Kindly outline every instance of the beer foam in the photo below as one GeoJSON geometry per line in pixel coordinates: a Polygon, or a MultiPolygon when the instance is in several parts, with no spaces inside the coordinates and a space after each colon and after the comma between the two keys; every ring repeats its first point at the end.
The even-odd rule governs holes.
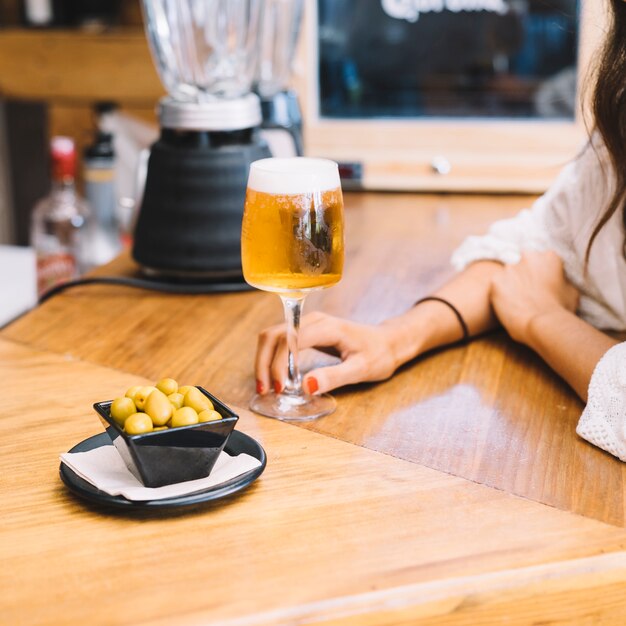
{"type": "Polygon", "coordinates": [[[256,191],[277,195],[291,195],[322,191],[333,190],[340,187],[340,181],[337,163],[327,159],[304,157],[293,157],[291,158],[270,158],[258,160],[251,164],[248,181],[248,187],[256,191]]]}

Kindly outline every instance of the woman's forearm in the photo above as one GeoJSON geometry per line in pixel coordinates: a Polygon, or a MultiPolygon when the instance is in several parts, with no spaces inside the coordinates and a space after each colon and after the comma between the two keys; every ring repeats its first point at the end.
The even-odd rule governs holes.
{"type": "Polygon", "coordinates": [[[567,382],[583,401],[587,402],[587,393],[592,374],[599,360],[610,348],[619,342],[589,324],[569,311],[562,309],[538,315],[532,318],[528,326],[525,343],[542,357],[547,364],[567,382]]]}
{"type": "MultiPolygon", "coordinates": [[[[382,325],[390,331],[390,340],[396,361],[398,366],[432,349],[460,340],[463,335],[462,328],[454,312],[443,303],[435,301],[427,301],[422,303],[400,316],[386,320],[382,325]]],[[[502,269],[502,264],[491,261],[481,261],[471,265],[465,270],[456,276],[443,287],[433,294],[448,301],[459,311],[467,325],[471,336],[486,332],[498,325],[489,300],[490,287],[493,276],[502,269]]]]}

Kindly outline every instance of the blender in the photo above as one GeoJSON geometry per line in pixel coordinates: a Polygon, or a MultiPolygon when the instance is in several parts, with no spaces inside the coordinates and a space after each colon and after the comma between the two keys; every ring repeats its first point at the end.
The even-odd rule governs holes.
{"type": "Polygon", "coordinates": [[[263,17],[263,0],[142,0],[146,32],[155,64],[168,94],[159,103],[160,138],[151,146],[143,195],[135,229],[132,255],[146,275],[160,278],[233,284],[240,282],[243,290],[240,250],[241,225],[249,165],[254,161],[271,155],[259,129],[262,122],[260,98],[251,89],[257,67],[261,21],[263,17]]]}
{"type": "Polygon", "coordinates": [[[259,59],[255,80],[255,90],[261,99],[264,135],[270,144],[274,156],[303,156],[302,117],[296,92],[289,88],[292,66],[302,18],[304,0],[265,0],[259,51],[259,59]]]}

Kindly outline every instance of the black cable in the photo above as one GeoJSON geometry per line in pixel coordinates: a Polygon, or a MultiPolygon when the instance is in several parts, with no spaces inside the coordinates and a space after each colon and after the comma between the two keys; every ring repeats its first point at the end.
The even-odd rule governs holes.
{"type": "Polygon", "coordinates": [[[39,299],[39,305],[53,296],[72,287],[94,284],[105,284],[123,286],[168,293],[193,295],[226,292],[233,292],[244,291],[253,289],[243,281],[237,282],[191,283],[187,284],[179,283],[171,283],[159,281],[127,277],[98,276],[78,279],[58,284],[41,295],[39,299]]]}

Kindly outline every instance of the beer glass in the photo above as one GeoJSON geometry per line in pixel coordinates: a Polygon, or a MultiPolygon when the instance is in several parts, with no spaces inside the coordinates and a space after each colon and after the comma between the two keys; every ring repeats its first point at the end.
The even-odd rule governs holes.
{"type": "Polygon", "coordinates": [[[287,378],[280,392],[254,396],[250,404],[251,410],[266,416],[288,421],[302,421],[314,419],[331,413],[336,407],[335,399],[326,394],[310,395],[304,392],[298,364],[298,332],[303,303],[308,292],[332,286],[341,279],[344,254],[343,225],[343,202],[337,163],[324,159],[295,157],[291,158],[269,158],[253,162],[250,167],[242,227],[242,262],[244,277],[249,284],[259,289],[277,293],[282,300],[287,328],[287,345],[288,351],[287,378]]]}

